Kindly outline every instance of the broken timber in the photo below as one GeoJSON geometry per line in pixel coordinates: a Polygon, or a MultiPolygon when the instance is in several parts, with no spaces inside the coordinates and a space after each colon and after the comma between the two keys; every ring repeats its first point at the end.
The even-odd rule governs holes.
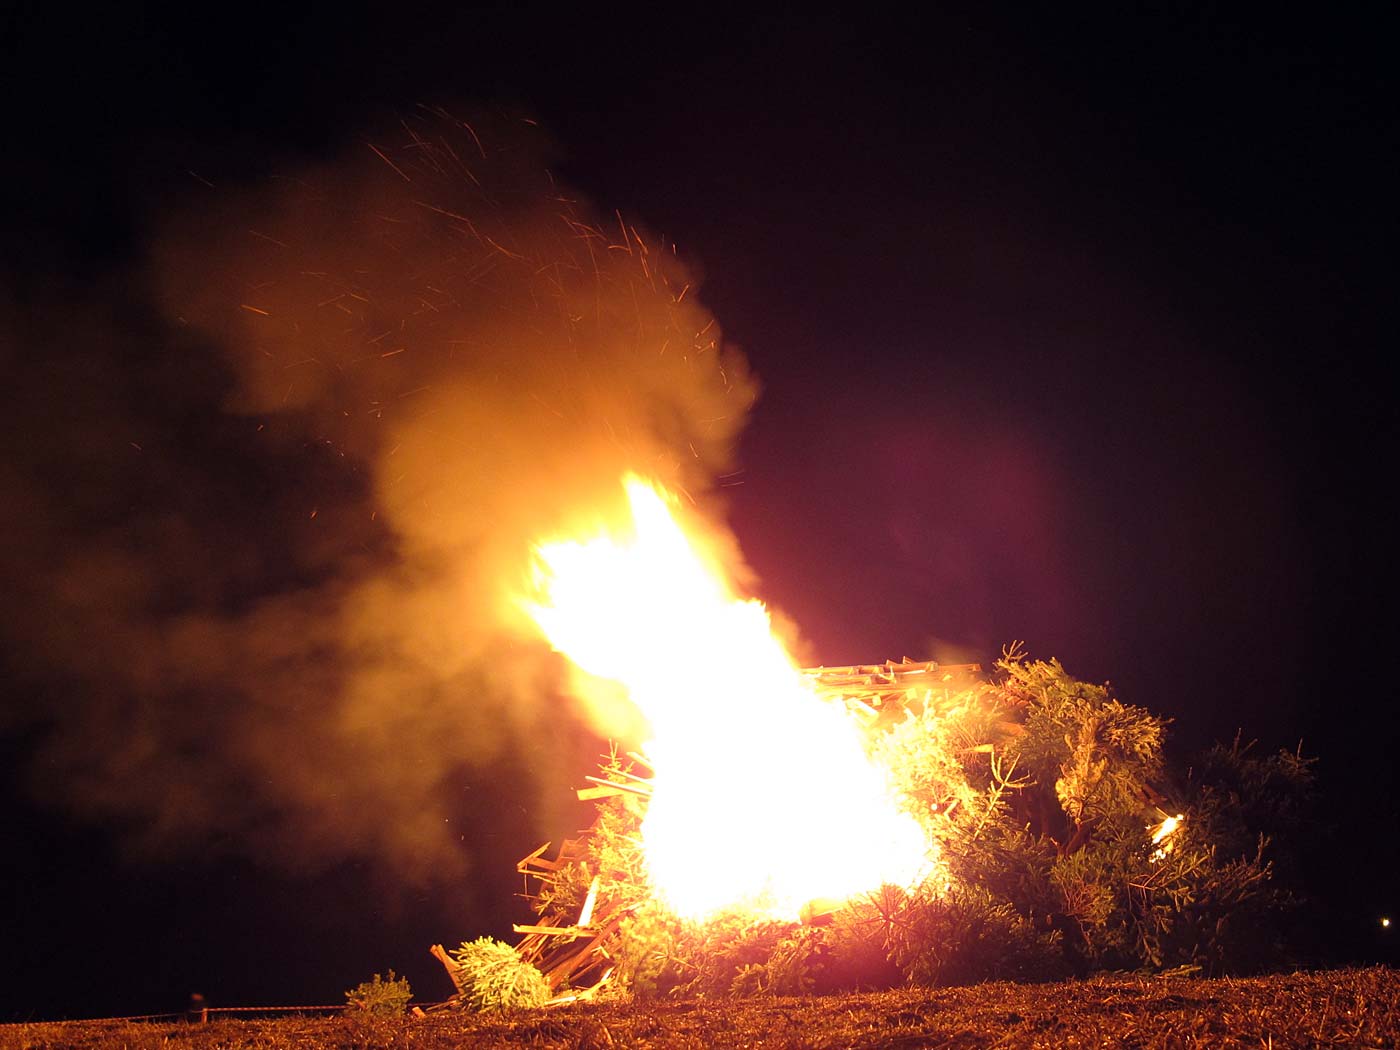
{"type": "Polygon", "coordinates": [[[850,710],[872,721],[898,721],[910,708],[927,709],[950,700],[954,690],[981,671],[981,665],[973,663],[952,665],[933,662],[912,662],[907,657],[901,662],[888,661],[883,664],[812,668],[801,672],[805,681],[819,697],[829,701],[841,702],[850,710]]]}

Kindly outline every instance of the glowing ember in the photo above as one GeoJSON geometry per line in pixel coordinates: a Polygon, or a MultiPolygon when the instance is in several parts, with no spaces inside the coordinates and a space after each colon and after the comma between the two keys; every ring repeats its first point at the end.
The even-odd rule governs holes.
{"type": "Polygon", "coordinates": [[[553,645],[587,673],[621,684],[650,725],[652,739],[643,748],[656,771],[643,833],[649,877],[658,896],[683,917],[704,918],[731,906],[774,917],[796,918],[803,904],[817,898],[843,899],[886,883],[910,886],[929,869],[929,844],[914,819],[900,810],[881,771],[867,759],[860,731],[843,709],[822,701],[806,687],[758,601],[741,601],[671,512],[672,496],[631,475],[624,482],[632,518],[629,527],[579,541],[552,542],[537,547],[536,594],[522,604],[553,645]]]}

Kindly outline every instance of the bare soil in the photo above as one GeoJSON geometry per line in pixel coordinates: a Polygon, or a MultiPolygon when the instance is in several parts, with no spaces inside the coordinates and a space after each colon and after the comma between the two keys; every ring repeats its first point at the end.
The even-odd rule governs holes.
{"type": "Polygon", "coordinates": [[[453,1050],[507,1048],[610,1050],[617,1048],[769,1048],[785,1050],[835,1050],[839,1048],[1066,1048],[1089,1047],[1182,1048],[1400,1047],[1400,973],[1385,967],[1232,979],[1108,975],[1081,981],[1036,985],[993,983],[964,988],[916,989],[822,997],[779,997],[673,1002],[589,1004],[493,1016],[445,1012],[385,1019],[351,1015],[253,1020],[215,1020],[205,1024],[88,1021],[0,1026],[0,1050],[115,1048],[130,1050],[303,1050],[453,1050]]]}

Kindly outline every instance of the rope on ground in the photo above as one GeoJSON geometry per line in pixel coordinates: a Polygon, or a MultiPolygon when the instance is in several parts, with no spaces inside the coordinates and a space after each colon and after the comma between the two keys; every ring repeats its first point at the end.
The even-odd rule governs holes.
{"type": "MultiPolygon", "coordinates": [[[[183,1020],[198,1023],[199,1015],[252,1013],[257,1014],[284,1014],[345,1012],[348,1008],[346,1003],[325,1005],[269,1006],[201,1007],[194,1010],[185,1010],[161,1013],[107,1017],[1,1022],[0,1027],[117,1023],[121,1022],[142,1023],[183,1020]]],[[[454,1005],[454,1000],[447,1000],[441,1003],[421,1004],[418,1008],[425,1011],[454,1005]]]]}
{"type": "Polygon", "coordinates": [[[128,1022],[133,1023],[184,1020],[198,1021],[198,1014],[266,1013],[270,1014],[339,1012],[347,1009],[345,1004],[330,1005],[211,1007],[152,1014],[89,1018],[74,1018],[48,1021],[42,1020],[0,1023],[0,1027],[11,1027],[25,1025],[62,1025],[128,1022]]]}

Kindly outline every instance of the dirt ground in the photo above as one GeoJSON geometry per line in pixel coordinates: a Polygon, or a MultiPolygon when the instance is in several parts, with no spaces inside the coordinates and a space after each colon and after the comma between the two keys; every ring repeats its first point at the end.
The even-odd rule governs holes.
{"type": "Polygon", "coordinates": [[[493,1050],[497,1048],[560,1048],[564,1050],[611,1050],[615,1048],[769,1048],[785,1050],[835,1050],[839,1048],[1065,1048],[1088,1047],[1177,1048],[1400,1047],[1400,971],[1373,968],[1234,979],[1121,976],[1042,985],[995,983],[963,988],[917,989],[823,997],[758,997],[739,1000],[590,1004],[493,1016],[441,1012],[391,1019],[342,1016],[265,1020],[216,1020],[206,1023],[71,1022],[0,1026],[0,1050],[119,1048],[126,1050],[284,1050],[493,1050]]]}

